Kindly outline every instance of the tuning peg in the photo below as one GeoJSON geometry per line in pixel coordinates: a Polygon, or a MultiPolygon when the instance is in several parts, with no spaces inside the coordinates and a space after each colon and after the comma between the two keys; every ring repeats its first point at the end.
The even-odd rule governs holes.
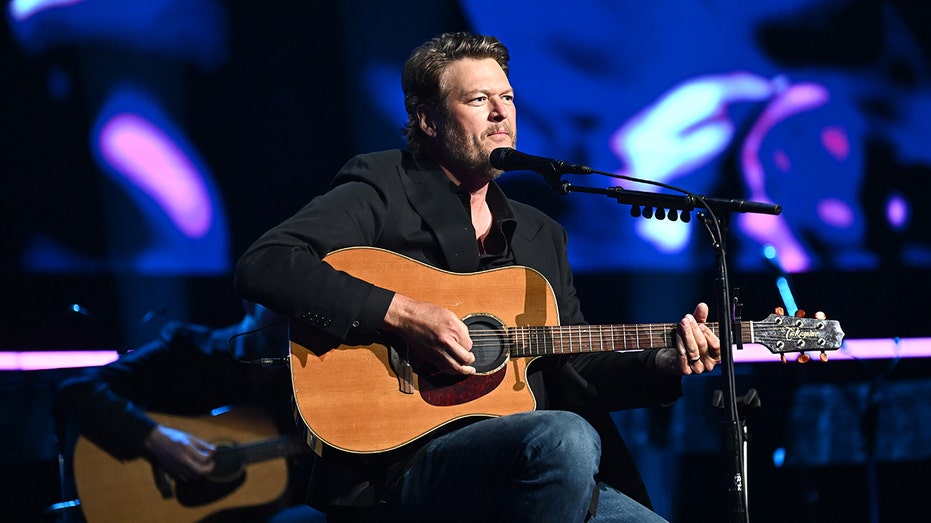
{"type": "Polygon", "coordinates": [[[785,309],[782,307],[781,306],[777,306],[775,309],[775,314],[780,315],[785,315],[785,309]]]}
{"type": "Polygon", "coordinates": [[[806,363],[810,360],[810,356],[808,356],[805,352],[801,352],[798,357],[797,359],[798,363],[802,364],[806,363]]]}
{"type": "Polygon", "coordinates": [[[798,309],[794,315],[795,317],[802,318],[806,317],[806,313],[804,310],[800,309],[798,309]]]}
{"type": "Polygon", "coordinates": [[[783,364],[787,364],[787,360],[785,354],[786,353],[780,353],[780,357],[781,361],[783,364]]]}
{"type": "Polygon", "coordinates": [[[816,312],[814,317],[817,319],[822,319],[820,320],[826,319],[826,314],[823,312],[821,311],[817,311],[819,312],[816,312]]]}
{"type": "Polygon", "coordinates": [[[823,362],[827,362],[828,360],[828,355],[825,353],[827,352],[822,351],[820,355],[820,360],[823,362]]]}

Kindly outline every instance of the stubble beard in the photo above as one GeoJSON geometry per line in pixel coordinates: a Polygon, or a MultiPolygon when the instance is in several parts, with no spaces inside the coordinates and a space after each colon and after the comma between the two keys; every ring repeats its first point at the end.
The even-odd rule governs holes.
{"type": "MultiPolygon", "coordinates": [[[[490,152],[485,152],[483,143],[478,137],[472,137],[454,120],[446,118],[441,125],[440,136],[444,137],[440,146],[447,161],[451,166],[455,166],[456,172],[467,173],[475,179],[487,182],[493,181],[502,175],[504,171],[491,167],[489,160],[490,152]]],[[[513,143],[517,139],[512,139],[513,143]]]]}

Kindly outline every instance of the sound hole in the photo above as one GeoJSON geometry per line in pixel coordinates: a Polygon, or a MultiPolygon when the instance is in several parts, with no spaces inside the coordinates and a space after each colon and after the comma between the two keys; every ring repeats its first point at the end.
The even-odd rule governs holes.
{"type": "Polygon", "coordinates": [[[473,344],[471,351],[475,357],[474,365],[477,374],[487,374],[498,370],[506,362],[508,355],[505,337],[505,332],[500,321],[485,315],[475,315],[467,318],[464,321],[468,327],[473,344]]]}
{"type": "Polygon", "coordinates": [[[453,374],[446,374],[431,372],[424,372],[425,369],[418,369],[420,396],[429,404],[439,406],[460,405],[482,397],[495,389],[503,380],[507,371],[506,363],[508,356],[505,333],[502,322],[488,315],[473,315],[464,319],[473,342],[472,352],[475,356],[474,366],[477,374],[468,376],[453,374]]]}

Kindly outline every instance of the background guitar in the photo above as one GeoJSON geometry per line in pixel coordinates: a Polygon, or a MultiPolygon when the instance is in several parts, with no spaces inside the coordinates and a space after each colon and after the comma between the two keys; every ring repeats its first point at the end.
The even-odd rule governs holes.
{"type": "Polygon", "coordinates": [[[174,482],[143,457],[128,461],[117,460],[83,437],[78,438],[74,454],[74,475],[81,508],[88,522],[196,522],[223,512],[271,504],[283,496],[288,483],[287,457],[308,451],[306,445],[297,438],[280,436],[271,418],[260,410],[247,407],[238,407],[215,415],[199,417],[187,417],[148,413],[156,422],[191,433],[217,446],[215,472],[211,478],[188,483],[174,482]]]}

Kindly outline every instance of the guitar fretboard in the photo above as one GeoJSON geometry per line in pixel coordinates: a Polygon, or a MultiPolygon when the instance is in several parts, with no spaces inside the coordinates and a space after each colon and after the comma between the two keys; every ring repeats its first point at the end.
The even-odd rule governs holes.
{"type": "MultiPolygon", "coordinates": [[[[676,324],[662,323],[656,324],[579,325],[567,326],[545,326],[515,327],[506,329],[510,345],[510,354],[517,357],[599,352],[622,352],[675,347],[676,324]]],[[[743,339],[752,338],[753,323],[743,323],[741,327],[743,339]]],[[[717,336],[718,332],[718,323],[705,323],[717,336]]]]}
{"type": "Polygon", "coordinates": [[[237,457],[242,464],[248,464],[260,462],[281,457],[290,457],[301,453],[306,452],[306,446],[297,438],[284,436],[279,438],[263,441],[238,445],[230,447],[222,447],[218,449],[219,453],[237,457]]]}

